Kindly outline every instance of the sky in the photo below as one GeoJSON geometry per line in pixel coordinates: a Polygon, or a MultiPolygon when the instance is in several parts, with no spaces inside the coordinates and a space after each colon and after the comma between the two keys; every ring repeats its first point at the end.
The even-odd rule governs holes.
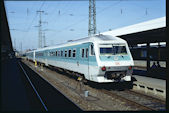
{"type": "MultiPolygon", "coordinates": [[[[5,1],[5,5],[7,16],[13,47],[20,51],[24,51],[28,49],[34,49],[38,48],[38,33],[39,28],[37,27],[39,24],[39,15],[36,11],[41,10],[45,12],[41,15],[42,21],[42,30],[44,30],[46,39],[46,46],[52,46],[61,43],[67,42],[69,40],[73,40],[83,38],[88,36],[88,27],[89,1],[87,0],[78,1],[66,0],[67,1],[61,0],[51,1],[45,0],[47,1],[5,1]]],[[[126,26],[131,25],[150,20],[166,16],[166,0],[96,0],[96,32],[100,33],[126,26]]]]}

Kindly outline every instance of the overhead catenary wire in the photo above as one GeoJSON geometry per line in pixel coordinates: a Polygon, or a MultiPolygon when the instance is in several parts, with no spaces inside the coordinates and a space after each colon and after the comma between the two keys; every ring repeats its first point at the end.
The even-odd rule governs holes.
{"type": "MultiPolygon", "coordinates": [[[[70,25],[69,25],[66,27],[62,29],[57,31],[58,32],[62,32],[67,29],[72,27],[73,26],[80,24],[81,24],[81,22],[88,20],[88,16],[84,18],[70,25]]],[[[107,7],[106,7],[101,10],[97,12],[97,15],[101,14],[102,12],[110,8],[113,8],[111,7],[117,5],[122,1],[119,1],[115,3],[110,5],[107,7]]],[[[54,35],[56,34],[52,34],[51,36],[50,34],[50,37],[54,35]]]]}
{"type": "MultiPolygon", "coordinates": [[[[69,14],[67,13],[67,10],[69,10],[72,5],[72,4],[70,4],[68,1],[64,7],[66,7],[66,8],[64,8],[64,11],[63,12],[61,8],[58,8],[58,10],[56,11],[56,15],[57,15],[57,22],[55,21],[56,18],[53,18],[55,14],[54,12],[51,18],[51,16],[49,21],[50,21],[50,24],[52,24],[53,26],[56,26],[56,28],[58,28],[56,24],[58,23],[59,18],[63,17],[63,15],[69,14]],[[51,21],[50,20],[53,19],[54,21],[53,22],[51,21]],[[58,11],[60,12],[60,14],[58,14],[58,11]],[[66,10],[66,11],[65,10],[66,10]]],[[[60,30],[52,30],[57,32],[60,32],[60,30]]]]}
{"type": "MultiPolygon", "coordinates": [[[[38,14],[36,12],[35,15],[28,27],[28,28],[24,31],[29,32],[29,30],[30,30],[32,25],[36,18],[38,14]]],[[[40,7],[39,8],[40,11],[41,9],[44,5],[46,0],[44,0],[40,7]]]]}
{"type": "MultiPolygon", "coordinates": [[[[27,29],[22,32],[27,32],[26,36],[29,37],[30,30],[32,26],[33,23],[37,17],[38,13],[35,13],[35,15],[32,20],[30,24],[28,25],[27,29]]],[[[44,5],[46,0],[44,0],[40,6],[39,9],[40,11],[44,5]]],[[[22,37],[25,37],[25,34],[23,34],[24,36],[22,37]]]]}
{"type": "MultiPolygon", "coordinates": [[[[56,31],[59,32],[61,32],[65,30],[66,29],[70,28],[75,25],[77,25],[84,21],[88,19],[88,17],[86,17],[81,20],[70,25],[69,25],[61,30],[56,31]]],[[[98,12],[99,13],[100,13],[109,8],[113,6],[111,5],[98,12]]],[[[116,3],[114,4],[112,5],[114,5],[118,4],[116,3]]],[[[54,35],[55,34],[51,35],[50,36],[50,37],[54,35]]],[[[118,3],[120,2],[119,0],[118,3]]],[[[63,15],[66,13],[62,14],[63,15]]]]}
{"type": "MultiPolygon", "coordinates": [[[[50,13],[51,14],[50,19],[48,17],[46,18],[50,20],[47,20],[51,22],[52,19],[55,20],[55,18],[52,18],[57,15],[58,17],[59,18],[64,15],[67,14],[67,11],[71,6],[72,8],[72,3],[71,5],[69,0],[66,4],[65,2],[66,5],[62,7],[64,7],[64,10],[67,10],[63,12],[61,11],[63,10],[59,7],[61,3],[59,2],[61,1],[59,1],[54,8],[50,13]],[[58,11],[60,11],[60,15],[58,15],[58,11]]],[[[52,23],[50,24],[57,23],[55,21],[52,23]]]]}

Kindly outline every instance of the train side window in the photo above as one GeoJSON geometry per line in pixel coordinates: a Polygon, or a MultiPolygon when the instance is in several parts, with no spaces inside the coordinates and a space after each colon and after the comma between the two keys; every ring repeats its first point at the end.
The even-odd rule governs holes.
{"type": "Polygon", "coordinates": [[[67,51],[65,51],[65,57],[67,57],[67,51]]]}
{"type": "Polygon", "coordinates": [[[69,50],[68,55],[68,57],[71,57],[71,50],[69,50]]]}
{"type": "Polygon", "coordinates": [[[56,50],[56,57],[58,55],[56,50]]]}
{"type": "Polygon", "coordinates": [[[86,48],[86,58],[88,58],[88,48],[86,48]]]}
{"type": "Polygon", "coordinates": [[[63,51],[61,51],[61,57],[63,57],[63,51]]]}
{"type": "Polygon", "coordinates": [[[76,50],[73,50],[73,57],[76,57],[76,50]]]}
{"type": "Polygon", "coordinates": [[[58,56],[60,56],[60,51],[58,51],[58,56]]]}
{"type": "Polygon", "coordinates": [[[90,47],[90,55],[95,55],[94,49],[94,45],[92,44],[90,47]]]}
{"type": "Polygon", "coordinates": [[[82,49],[82,58],[84,58],[84,49],[82,49]]]}

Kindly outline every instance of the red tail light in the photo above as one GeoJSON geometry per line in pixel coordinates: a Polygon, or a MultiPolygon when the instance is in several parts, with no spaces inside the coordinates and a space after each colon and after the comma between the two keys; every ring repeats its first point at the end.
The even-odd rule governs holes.
{"type": "Polygon", "coordinates": [[[102,69],[102,71],[106,71],[106,67],[104,66],[100,69],[102,69]]]}
{"type": "Polygon", "coordinates": [[[132,66],[129,66],[128,69],[131,70],[132,68],[132,66]]]}

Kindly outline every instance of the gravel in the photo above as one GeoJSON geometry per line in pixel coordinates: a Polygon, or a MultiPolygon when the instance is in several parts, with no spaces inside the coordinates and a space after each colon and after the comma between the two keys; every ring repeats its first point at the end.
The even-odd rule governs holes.
{"type": "Polygon", "coordinates": [[[65,75],[57,73],[56,71],[52,71],[52,70],[45,67],[43,67],[43,72],[38,65],[38,67],[35,67],[33,63],[25,60],[22,60],[22,62],[23,62],[27,65],[49,83],[64,95],[70,100],[80,107],[82,110],[87,111],[137,111],[138,109],[127,105],[127,103],[118,99],[103,93],[98,89],[93,88],[87,85],[82,84],[78,81],[65,75]],[[88,97],[85,97],[84,93],[85,91],[89,91],[89,93],[88,97]]]}

